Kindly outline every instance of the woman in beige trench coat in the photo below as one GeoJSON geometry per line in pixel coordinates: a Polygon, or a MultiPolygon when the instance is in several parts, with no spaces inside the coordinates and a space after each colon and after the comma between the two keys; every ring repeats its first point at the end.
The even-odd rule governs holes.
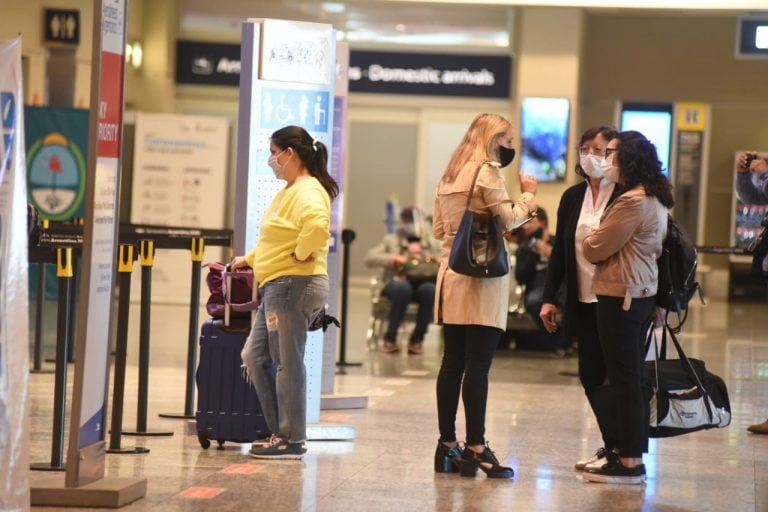
{"type": "Polygon", "coordinates": [[[471,208],[499,215],[507,230],[514,229],[530,217],[535,208],[536,179],[520,173],[521,196],[516,203],[510,202],[501,168],[510,164],[516,151],[512,148],[513,131],[509,121],[495,114],[480,114],[474,120],[453,154],[437,188],[432,234],[442,242],[441,268],[438,275],[435,299],[435,322],[444,325],[444,353],[437,381],[437,400],[440,437],[435,454],[435,472],[453,472],[461,470],[462,476],[474,476],[479,467],[491,478],[513,478],[513,469],[501,465],[484,440],[489,371],[492,359],[507,320],[509,288],[509,277],[475,278],[453,272],[447,264],[457,229],[466,207],[468,194],[472,194],[471,208]],[[460,393],[463,401],[466,423],[466,442],[463,451],[457,442],[455,424],[460,393]],[[475,172],[479,172],[475,188],[471,190],[475,172]]]}

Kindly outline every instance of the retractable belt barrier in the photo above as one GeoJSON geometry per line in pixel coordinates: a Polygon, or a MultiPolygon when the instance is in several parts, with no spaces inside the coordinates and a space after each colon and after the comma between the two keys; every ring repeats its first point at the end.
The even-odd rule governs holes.
{"type": "Polygon", "coordinates": [[[751,255],[745,248],[741,247],[719,246],[697,246],[696,248],[699,254],[724,254],[747,255],[751,255]]]}
{"type": "MultiPolygon", "coordinates": [[[[149,432],[146,427],[149,357],[151,289],[151,272],[156,249],[190,249],[192,264],[186,386],[184,410],[182,414],[160,414],[165,417],[194,418],[194,376],[197,357],[197,344],[201,279],[200,275],[205,245],[232,247],[232,230],[199,229],[122,223],[119,227],[119,251],[117,264],[119,277],[118,323],[116,345],[115,378],[113,389],[113,407],[109,453],[145,453],[150,451],[144,448],[124,449],[120,447],[120,435],[172,435],[172,432],[149,432]],[[140,332],[139,383],[137,413],[137,427],[135,432],[125,432],[121,429],[127,343],[127,332],[131,274],[134,260],[138,257],[141,261],[142,273],[142,288],[140,308],[140,332]]],[[[51,223],[40,233],[39,244],[29,248],[29,261],[40,264],[57,262],[57,254],[64,249],[69,255],[70,269],[74,254],[79,254],[83,244],[83,225],[70,223],[51,223]]],[[[59,302],[59,324],[57,332],[56,386],[66,390],[66,361],[60,363],[58,359],[65,359],[72,336],[71,326],[73,318],[74,290],[71,282],[72,276],[60,277],[59,302]]],[[[33,465],[33,469],[53,469],[62,470],[64,401],[55,397],[54,412],[54,434],[51,465],[33,465]],[[61,427],[58,433],[57,425],[60,421],[61,427]]],[[[40,333],[42,309],[38,303],[36,322],[40,333]]],[[[35,336],[36,354],[41,350],[39,336],[35,336]]],[[[37,300],[42,301],[43,297],[39,292],[37,300]]]]}

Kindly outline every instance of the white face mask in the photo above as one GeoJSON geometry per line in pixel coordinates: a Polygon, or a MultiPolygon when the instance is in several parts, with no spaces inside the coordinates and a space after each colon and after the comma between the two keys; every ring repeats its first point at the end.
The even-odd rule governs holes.
{"type": "Polygon", "coordinates": [[[604,178],[614,183],[618,183],[620,176],[620,169],[613,165],[614,155],[611,155],[602,159],[601,166],[603,178],[604,178]]]}
{"type": "Polygon", "coordinates": [[[267,162],[269,166],[273,171],[277,179],[284,179],[285,171],[284,165],[278,162],[278,156],[286,150],[281,151],[281,152],[274,155],[270,155],[267,162]]]}
{"type": "Polygon", "coordinates": [[[601,178],[603,175],[603,171],[601,166],[603,158],[599,156],[591,154],[586,155],[580,155],[580,166],[589,177],[594,178],[601,178]]]}

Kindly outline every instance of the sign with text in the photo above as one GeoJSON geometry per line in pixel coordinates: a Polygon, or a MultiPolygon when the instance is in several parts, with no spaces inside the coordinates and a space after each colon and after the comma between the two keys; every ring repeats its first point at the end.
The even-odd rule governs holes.
{"type": "Polygon", "coordinates": [[[238,86],[240,73],[240,45],[234,44],[188,41],[178,40],[176,47],[176,83],[183,84],[238,86]]]}
{"type": "MultiPolygon", "coordinates": [[[[285,181],[277,179],[268,164],[270,135],[278,129],[288,125],[302,126],[314,138],[326,145],[329,153],[333,155],[335,59],[336,43],[331,25],[275,20],[251,19],[243,23],[242,36],[242,73],[240,83],[236,181],[234,248],[236,254],[244,254],[257,244],[261,221],[276,193],[287,185],[285,181]],[[295,33],[303,27],[313,41],[326,51],[310,54],[323,61],[308,63],[305,54],[295,60],[285,56],[310,50],[304,43],[297,44],[295,33]],[[277,61],[268,52],[288,52],[277,61]],[[292,28],[280,31],[276,29],[287,23],[292,28]]],[[[307,377],[307,422],[316,422],[319,417],[323,341],[323,331],[315,331],[308,334],[304,359],[307,377]]],[[[338,276],[330,275],[333,282],[338,276]]]]}
{"type": "Polygon", "coordinates": [[[511,93],[511,74],[512,58],[507,55],[501,56],[370,51],[351,51],[350,56],[349,76],[349,92],[447,96],[478,97],[508,99],[511,93]]]}
{"type": "MultiPolygon", "coordinates": [[[[225,211],[229,133],[229,120],[219,117],[137,113],[136,122],[130,220],[135,224],[197,228],[223,229],[225,225],[225,211]]],[[[189,304],[189,266],[181,263],[177,252],[164,251],[157,254],[154,261],[152,291],[155,302],[189,304]]],[[[222,248],[206,246],[204,261],[222,260],[222,248]]],[[[132,290],[137,301],[140,295],[140,272],[134,272],[132,290]]]]}
{"type": "Polygon", "coordinates": [[[114,274],[116,263],[117,206],[119,186],[123,105],[123,89],[126,0],[102,0],[96,2],[96,23],[101,35],[94,40],[93,58],[94,64],[91,97],[88,172],[86,187],[84,237],[82,267],[81,297],[78,314],[77,349],[71,425],[66,477],[67,486],[80,486],[104,478],[104,448],[106,404],[114,274]]]}
{"type": "MultiPolygon", "coordinates": [[[[392,52],[351,50],[347,79],[350,92],[473,97],[508,99],[511,94],[512,57],[508,55],[480,55],[392,52]]],[[[241,68],[241,45],[233,44],[178,40],[177,47],[176,84],[239,86],[241,68]]],[[[318,68],[316,62],[302,66],[286,66],[285,62],[293,62],[289,57],[299,54],[305,60],[323,53],[323,45],[305,46],[277,37],[282,33],[273,26],[266,40],[282,59],[266,60],[260,79],[284,82],[294,76],[302,76],[301,83],[323,84],[325,70],[318,68]]]]}

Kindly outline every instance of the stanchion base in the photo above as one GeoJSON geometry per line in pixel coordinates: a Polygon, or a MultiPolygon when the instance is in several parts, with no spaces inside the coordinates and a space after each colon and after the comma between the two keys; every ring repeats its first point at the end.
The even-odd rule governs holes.
{"type": "Polygon", "coordinates": [[[336,365],[339,366],[362,366],[363,363],[361,361],[360,363],[354,362],[349,362],[343,361],[345,362],[337,362],[336,365]]]}
{"type": "Polygon", "coordinates": [[[50,374],[55,373],[55,371],[51,369],[30,369],[30,373],[33,374],[50,374]]]}
{"type": "Polygon", "coordinates": [[[33,463],[29,465],[31,470],[42,471],[65,471],[67,465],[63,464],[59,466],[55,466],[50,463],[33,463]]]}
{"type": "Polygon", "coordinates": [[[66,487],[60,479],[49,478],[30,487],[30,500],[32,506],[87,507],[112,508],[119,508],[146,496],[147,480],[134,478],[104,478],[80,487],[66,487]]]}
{"type": "Polygon", "coordinates": [[[159,413],[158,415],[159,417],[175,419],[194,419],[197,417],[193,414],[177,413],[159,413]]]}
{"type": "Polygon", "coordinates": [[[160,431],[123,431],[121,435],[136,436],[170,436],[174,435],[174,432],[160,431]]]}
{"type": "Polygon", "coordinates": [[[105,451],[110,454],[142,454],[149,453],[151,449],[140,447],[136,447],[132,448],[107,448],[105,451]]]}

